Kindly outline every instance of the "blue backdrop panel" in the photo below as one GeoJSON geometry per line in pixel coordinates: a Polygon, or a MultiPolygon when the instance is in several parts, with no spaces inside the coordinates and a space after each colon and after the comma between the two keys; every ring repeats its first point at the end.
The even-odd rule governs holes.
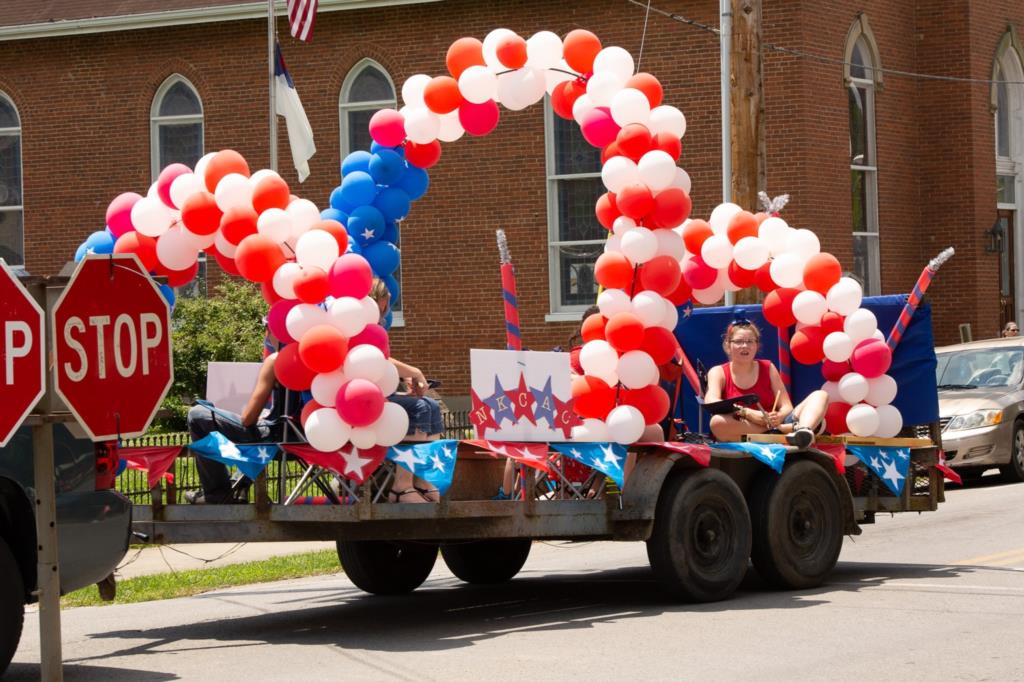
{"type": "MultiPolygon", "coordinates": [[[[893,404],[900,410],[906,425],[926,424],[938,419],[938,404],[935,374],[936,362],[929,304],[925,303],[919,307],[895,352],[892,366],[889,371],[899,386],[899,392],[893,404]]],[[[680,309],[680,320],[675,332],[681,345],[696,368],[699,359],[707,369],[726,361],[722,342],[726,326],[736,318],[747,318],[759,327],[762,340],[759,357],[767,358],[777,365],[778,339],[776,328],[764,320],[760,305],[740,305],[742,306],[680,309]]],[[[863,306],[877,315],[879,329],[887,334],[895,323],[907,299],[906,294],[864,298],[863,306]]],[[[793,361],[792,391],[795,404],[823,383],[820,365],[804,365],[793,361]]],[[[693,392],[684,380],[681,396],[682,416],[691,429],[697,424],[697,406],[693,392]]],[[[707,431],[708,416],[704,415],[703,431],[707,431]]]]}

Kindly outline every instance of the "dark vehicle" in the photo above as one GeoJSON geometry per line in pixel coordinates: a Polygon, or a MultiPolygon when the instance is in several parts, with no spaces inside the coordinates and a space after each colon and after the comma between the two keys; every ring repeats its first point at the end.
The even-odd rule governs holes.
{"type": "MultiPolygon", "coordinates": [[[[62,594],[102,581],[112,572],[127,551],[131,524],[131,503],[113,488],[117,466],[116,450],[73,435],[74,425],[54,424],[54,468],[59,541],[60,590],[62,594]]],[[[36,524],[34,511],[32,429],[24,425],[5,447],[0,449],[0,675],[12,660],[20,638],[25,603],[36,602],[37,576],[36,524]]]]}

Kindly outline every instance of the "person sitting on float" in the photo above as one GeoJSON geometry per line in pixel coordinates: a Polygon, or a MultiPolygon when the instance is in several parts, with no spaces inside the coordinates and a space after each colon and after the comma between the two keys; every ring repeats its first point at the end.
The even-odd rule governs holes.
{"type": "Polygon", "coordinates": [[[707,403],[753,394],[757,396],[757,408],[739,406],[729,415],[715,414],[710,421],[711,431],[718,440],[728,442],[739,441],[743,435],[773,432],[785,434],[787,442],[800,448],[806,448],[813,444],[816,433],[820,434],[824,428],[824,415],[829,396],[822,390],[814,391],[795,408],[777,369],[770,361],[757,358],[760,340],[760,330],[748,320],[738,318],[727,327],[723,345],[728,361],[711,369],[708,373],[708,385],[704,398],[707,403]]]}

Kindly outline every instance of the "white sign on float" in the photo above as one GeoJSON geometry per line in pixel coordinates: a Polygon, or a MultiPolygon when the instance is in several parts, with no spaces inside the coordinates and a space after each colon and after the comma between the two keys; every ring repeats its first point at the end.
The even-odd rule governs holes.
{"type": "Polygon", "coordinates": [[[511,442],[556,442],[570,440],[572,424],[577,420],[570,407],[572,403],[569,354],[556,352],[518,351],[471,349],[470,356],[473,408],[471,420],[476,428],[476,436],[482,439],[511,442]]]}

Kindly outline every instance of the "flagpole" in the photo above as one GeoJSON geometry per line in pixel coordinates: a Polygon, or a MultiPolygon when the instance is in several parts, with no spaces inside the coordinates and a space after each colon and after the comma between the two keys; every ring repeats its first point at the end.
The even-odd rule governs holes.
{"type": "Polygon", "coordinates": [[[275,65],[276,61],[276,36],[274,0],[268,0],[268,56],[269,78],[269,137],[270,169],[276,172],[278,167],[277,158],[277,148],[276,91],[275,65]]]}

